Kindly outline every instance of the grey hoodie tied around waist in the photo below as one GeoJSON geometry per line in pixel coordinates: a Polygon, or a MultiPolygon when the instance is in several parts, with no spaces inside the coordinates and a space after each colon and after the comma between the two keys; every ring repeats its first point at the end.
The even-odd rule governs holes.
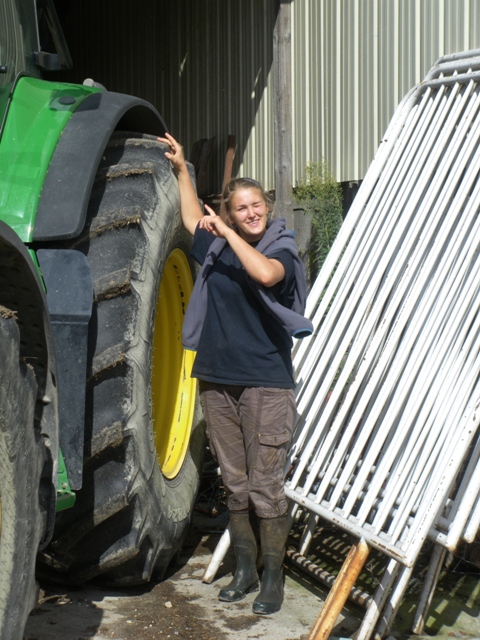
{"type": "MultiPolygon", "coordinates": [[[[289,309],[278,302],[269,288],[265,287],[251,278],[247,274],[247,282],[265,310],[281,324],[289,335],[298,339],[306,337],[312,334],[313,328],[311,321],[303,316],[305,310],[306,294],[306,284],[303,264],[299,258],[293,231],[286,230],[286,222],[284,218],[278,218],[269,222],[265,234],[256,246],[257,250],[267,257],[277,253],[282,250],[288,250],[294,258],[294,266],[295,284],[293,308],[289,309]]],[[[216,260],[227,244],[226,240],[222,238],[216,238],[211,245],[196,281],[184,320],[182,336],[184,348],[191,350],[197,349],[206,313],[207,303],[207,277],[216,260]]]]}

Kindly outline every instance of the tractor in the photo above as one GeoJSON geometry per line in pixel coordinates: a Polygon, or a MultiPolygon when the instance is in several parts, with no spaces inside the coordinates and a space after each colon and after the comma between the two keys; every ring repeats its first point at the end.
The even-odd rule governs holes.
{"type": "Polygon", "coordinates": [[[142,99],[110,91],[90,79],[81,85],[45,80],[45,74],[71,67],[71,60],[52,0],[1,0],[0,19],[0,640],[22,639],[25,620],[37,600],[37,577],[41,571],[73,585],[95,580],[106,585],[131,586],[162,577],[186,536],[200,480],[204,447],[204,428],[194,380],[190,377],[193,355],[182,348],[181,327],[196,273],[189,254],[190,236],[182,229],[177,182],[158,138],[167,130],[155,107],[142,99]]]}

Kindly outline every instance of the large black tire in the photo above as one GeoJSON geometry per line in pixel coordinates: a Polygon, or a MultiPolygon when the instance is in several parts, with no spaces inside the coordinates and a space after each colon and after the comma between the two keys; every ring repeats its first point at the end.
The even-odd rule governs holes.
{"type": "Polygon", "coordinates": [[[94,285],[94,308],[90,332],[84,477],[74,508],[58,514],[53,540],[42,559],[60,571],[69,582],[80,583],[94,579],[105,584],[122,586],[138,584],[163,575],[172,558],[179,549],[186,534],[199,485],[204,444],[202,424],[197,410],[196,387],[189,375],[191,355],[185,356],[181,344],[181,324],[193,283],[193,273],[188,251],[191,238],[183,229],[179,212],[178,187],[170,166],[164,157],[165,147],[149,136],[118,134],[109,142],[94,185],[83,237],[68,245],[86,254],[91,267],[94,285]]]}
{"type": "Polygon", "coordinates": [[[45,513],[39,505],[39,490],[41,474],[45,459],[44,441],[38,430],[34,428],[34,418],[37,390],[33,369],[20,361],[20,334],[15,320],[5,316],[0,307],[0,355],[1,361],[0,376],[0,640],[20,640],[23,636],[23,631],[28,614],[36,603],[35,561],[38,548],[46,527],[45,513]]]}

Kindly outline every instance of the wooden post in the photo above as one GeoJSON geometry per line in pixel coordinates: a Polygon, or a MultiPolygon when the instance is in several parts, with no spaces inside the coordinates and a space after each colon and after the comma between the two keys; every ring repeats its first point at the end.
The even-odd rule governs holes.
{"type": "Polygon", "coordinates": [[[291,75],[291,0],[277,0],[277,14],[275,23],[273,40],[274,100],[274,143],[275,167],[276,217],[284,216],[287,220],[287,228],[294,228],[294,223],[292,201],[292,98],[291,75]]]}
{"type": "Polygon", "coordinates": [[[369,552],[369,548],[366,542],[362,539],[358,543],[353,545],[331,589],[319,616],[310,633],[308,640],[327,640],[330,636],[332,630],[353,586],[367,559],[369,552]]]}

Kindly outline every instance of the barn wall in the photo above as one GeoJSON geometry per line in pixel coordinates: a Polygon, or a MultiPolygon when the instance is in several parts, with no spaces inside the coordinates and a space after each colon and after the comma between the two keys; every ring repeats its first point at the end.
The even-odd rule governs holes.
{"type": "Polygon", "coordinates": [[[210,189],[217,192],[221,185],[228,134],[235,135],[237,143],[234,172],[242,175],[245,171],[273,187],[273,144],[271,91],[266,91],[272,62],[274,13],[274,2],[267,0],[180,0],[166,2],[162,0],[141,0],[135,3],[120,0],[68,0],[70,6],[64,8],[63,22],[75,65],[71,78],[78,82],[89,76],[105,85],[109,90],[130,93],[149,100],[157,107],[172,133],[183,143],[188,155],[196,139],[216,137],[210,175],[210,189]]]}
{"type": "MultiPolygon", "coordinates": [[[[188,154],[195,139],[216,136],[209,186],[212,192],[220,189],[228,134],[235,134],[237,143],[234,174],[252,176],[274,189],[273,106],[273,79],[272,60],[275,1],[269,0],[137,0],[58,0],[76,67],[70,78],[80,82],[91,76],[113,90],[135,94],[152,102],[162,114],[172,133],[184,144],[188,154]]],[[[306,162],[327,159],[338,182],[362,180],[397,105],[409,88],[420,81],[440,55],[480,47],[480,2],[476,0],[292,0],[293,183],[302,178],[306,162]]]]}
{"type": "Polygon", "coordinates": [[[305,163],[323,158],[328,160],[338,181],[354,181],[363,178],[397,105],[409,89],[421,80],[440,56],[472,48],[480,48],[480,3],[476,0],[294,0],[292,18],[293,91],[294,181],[303,175],[305,163]]]}

